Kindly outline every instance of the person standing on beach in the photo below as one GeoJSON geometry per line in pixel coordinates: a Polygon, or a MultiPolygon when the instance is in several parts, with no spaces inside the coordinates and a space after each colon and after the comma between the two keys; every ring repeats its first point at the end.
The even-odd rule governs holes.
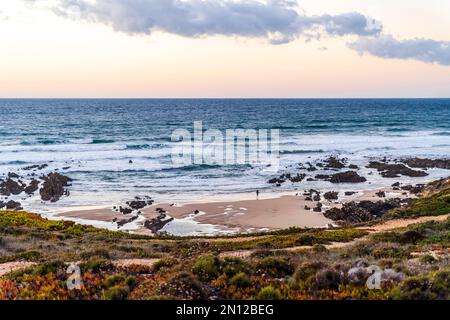
{"type": "Polygon", "coordinates": [[[259,196],[260,192],[261,191],[257,190],[256,193],[257,200],[259,200],[259,196]]]}

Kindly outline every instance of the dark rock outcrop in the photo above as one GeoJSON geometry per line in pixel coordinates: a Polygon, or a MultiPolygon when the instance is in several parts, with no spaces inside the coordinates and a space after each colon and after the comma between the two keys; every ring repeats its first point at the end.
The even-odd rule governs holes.
{"type": "Polygon", "coordinates": [[[42,170],[48,167],[48,164],[43,164],[41,165],[33,165],[22,168],[22,170],[26,171],[35,170],[42,170]]]}
{"type": "Polygon", "coordinates": [[[324,214],[324,216],[334,221],[348,223],[355,223],[366,222],[374,220],[380,218],[387,213],[392,210],[400,207],[404,204],[406,204],[406,202],[400,199],[388,199],[390,200],[374,202],[370,201],[353,202],[345,203],[342,208],[334,208],[327,210],[324,214]]]}
{"type": "Polygon", "coordinates": [[[0,203],[0,208],[4,208],[4,207],[8,210],[14,210],[18,211],[24,209],[21,207],[21,203],[11,200],[5,203],[0,203]]]}
{"type": "Polygon", "coordinates": [[[414,170],[410,168],[403,164],[394,163],[396,164],[380,162],[370,162],[367,168],[375,169],[379,172],[382,177],[387,178],[397,178],[401,176],[416,177],[424,177],[429,174],[423,171],[414,170]]]}
{"type": "Polygon", "coordinates": [[[50,173],[49,175],[41,177],[44,182],[40,190],[41,199],[44,201],[56,202],[60,200],[63,195],[67,194],[67,190],[66,187],[70,186],[70,182],[72,181],[69,177],[62,175],[58,173],[50,173]]]}
{"type": "Polygon", "coordinates": [[[6,180],[0,183],[0,194],[4,196],[17,195],[23,192],[24,190],[24,186],[15,181],[10,178],[7,178],[6,180]]]}
{"type": "Polygon", "coordinates": [[[408,159],[403,159],[402,162],[412,168],[417,168],[428,169],[433,168],[446,169],[450,169],[450,159],[434,159],[436,160],[429,159],[415,158],[412,158],[408,159]]]}
{"type": "Polygon", "coordinates": [[[147,219],[144,223],[144,227],[152,231],[153,234],[156,234],[166,225],[174,220],[174,218],[169,217],[164,213],[160,213],[158,217],[148,220],[147,219]]]}
{"type": "Polygon", "coordinates": [[[346,172],[338,173],[331,176],[329,181],[332,183],[362,183],[367,181],[367,179],[359,175],[357,172],[353,171],[348,171],[346,172]]]}
{"type": "Polygon", "coordinates": [[[270,184],[280,185],[288,181],[292,182],[293,183],[299,183],[303,181],[306,177],[306,175],[304,174],[299,174],[295,175],[295,176],[289,173],[287,173],[278,177],[270,179],[268,182],[270,184]]]}
{"type": "Polygon", "coordinates": [[[330,191],[331,192],[327,192],[324,194],[324,198],[329,201],[336,200],[338,200],[338,197],[339,193],[338,192],[330,191]]]}
{"type": "Polygon", "coordinates": [[[40,182],[38,180],[34,180],[34,178],[30,183],[24,190],[26,194],[30,195],[37,191],[39,187],[40,182]]]}

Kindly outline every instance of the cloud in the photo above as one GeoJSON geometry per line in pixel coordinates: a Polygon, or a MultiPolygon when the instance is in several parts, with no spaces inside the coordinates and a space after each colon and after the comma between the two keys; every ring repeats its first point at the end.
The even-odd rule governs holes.
{"type": "Polygon", "coordinates": [[[78,11],[80,19],[111,25],[114,30],[131,34],[150,34],[157,30],[188,37],[199,37],[217,35],[250,37],[267,39],[273,44],[283,44],[294,40],[299,37],[313,35],[317,37],[323,34],[334,36],[357,35],[362,36],[375,35],[381,33],[382,25],[365,16],[356,12],[337,15],[306,16],[297,9],[297,1],[291,0],[268,0],[264,2],[256,0],[243,0],[239,1],[227,0],[98,0],[58,0],[58,5],[53,7],[53,11],[59,15],[73,17],[74,7],[78,11]]]}
{"type": "Polygon", "coordinates": [[[432,63],[450,66],[450,42],[432,40],[428,39],[396,40],[392,35],[380,35],[376,37],[361,37],[356,41],[348,44],[349,48],[356,50],[358,53],[363,54],[367,53],[381,58],[398,59],[412,59],[428,63],[432,63]]]}

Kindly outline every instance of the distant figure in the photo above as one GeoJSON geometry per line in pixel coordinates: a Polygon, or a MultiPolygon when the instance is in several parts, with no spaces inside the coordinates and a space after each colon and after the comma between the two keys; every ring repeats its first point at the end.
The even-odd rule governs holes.
{"type": "Polygon", "coordinates": [[[257,190],[256,193],[257,200],[259,200],[259,196],[260,192],[261,191],[257,190]]]}

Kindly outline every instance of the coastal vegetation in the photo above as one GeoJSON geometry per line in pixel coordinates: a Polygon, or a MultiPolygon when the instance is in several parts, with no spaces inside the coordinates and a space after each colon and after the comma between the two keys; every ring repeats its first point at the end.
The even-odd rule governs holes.
{"type": "Polygon", "coordinates": [[[0,211],[0,267],[15,263],[24,264],[19,268],[11,268],[0,274],[0,299],[106,299],[110,300],[135,299],[436,299],[450,299],[450,217],[374,232],[370,230],[380,222],[413,217],[449,215],[450,190],[448,180],[426,186],[421,196],[404,207],[390,210],[369,226],[349,225],[340,228],[314,229],[297,228],[240,236],[183,238],[164,236],[154,237],[104,230],[65,221],[51,221],[31,213],[12,211],[0,211]],[[80,266],[80,288],[68,289],[68,267],[71,263],[80,266]],[[372,289],[366,285],[375,266],[380,278],[379,287],[372,289]]]}

